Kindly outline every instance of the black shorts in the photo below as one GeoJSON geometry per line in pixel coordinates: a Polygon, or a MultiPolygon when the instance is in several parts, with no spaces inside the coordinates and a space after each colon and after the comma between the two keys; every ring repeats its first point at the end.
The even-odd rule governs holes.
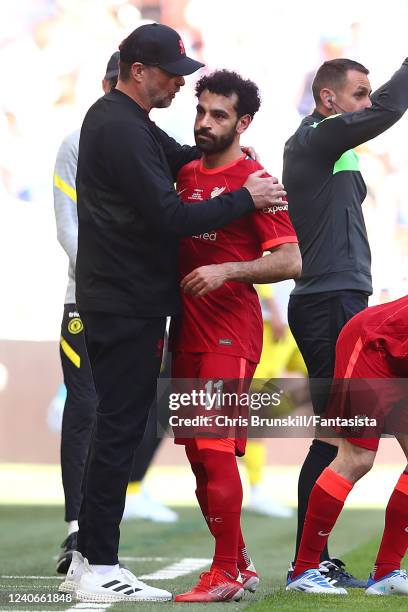
{"type": "Polygon", "coordinates": [[[368,294],[349,290],[322,293],[303,295],[295,295],[290,297],[288,309],[288,320],[290,328],[304,359],[309,374],[311,395],[314,412],[320,415],[324,413],[330,389],[331,380],[334,374],[336,342],[340,332],[346,322],[368,305],[368,294]]]}

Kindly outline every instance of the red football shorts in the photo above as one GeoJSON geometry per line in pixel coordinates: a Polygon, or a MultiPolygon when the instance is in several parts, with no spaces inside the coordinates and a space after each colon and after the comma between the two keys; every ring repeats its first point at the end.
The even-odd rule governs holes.
{"type": "MultiPolygon", "coordinates": [[[[235,386],[239,384],[240,392],[247,393],[256,368],[258,364],[241,357],[214,353],[198,353],[176,352],[172,354],[172,378],[181,379],[217,380],[222,379],[231,380],[235,386]]],[[[239,456],[245,455],[246,441],[246,434],[240,427],[240,437],[216,438],[194,438],[197,449],[209,448],[220,451],[233,453],[239,456]]],[[[175,444],[185,444],[189,438],[175,437],[175,444]]]]}
{"type": "Polygon", "coordinates": [[[371,341],[367,341],[364,333],[367,310],[363,310],[351,319],[342,330],[337,341],[333,391],[326,416],[331,417],[349,418],[358,415],[363,415],[376,420],[376,425],[365,429],[365,433],[359,429],[356,433],[364,437],[345,437],[349,442],[359,447],[374,451],[378,450],[380,436],[384,431],[385,420],[392,425],[392,418],[393,408],[404,399],[404,387],[397,379],[398,375],[394,369],[392,359],[383,351],[371,341]]]}

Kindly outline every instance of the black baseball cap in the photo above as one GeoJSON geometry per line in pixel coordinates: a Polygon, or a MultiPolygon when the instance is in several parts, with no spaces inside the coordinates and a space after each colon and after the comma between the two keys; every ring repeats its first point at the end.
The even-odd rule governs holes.
{"type": "Polygon", "coordinates": [[[119,51],[115,51],[109,60],[108,65],[107,63],[106,73],[104,77],[107,80],[117,78],[119,74],[119,63],[120,55],[119,51]]]}
{"type": "Polygon", "coordinates": [[[152,24],[146,24],[135,29],[119,46],[120,52],[120,61],[129,64],[139,62],[147,65],[156,66],[174,75],[189,75],[205,65],[186,56],[184,45],[180,35],[173,29],[162,24],[154,23],[152,24]]]}

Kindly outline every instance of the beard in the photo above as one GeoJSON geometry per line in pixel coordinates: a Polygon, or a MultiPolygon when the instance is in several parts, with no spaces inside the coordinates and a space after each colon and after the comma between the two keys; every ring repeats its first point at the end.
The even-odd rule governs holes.
{"type": "Polygon", "coordinates": [[[171,104],[173,100],[173,97],[169,96],[160,96],[162,97],[157,97],[153,102],[153,107],[156,108],[168,108],[171,104]]]}
{"type": "Polygon", "coordinates": [[[196,145],[203,153],[208,154],[213,154],[222,152],[226,150],[234,141],[236,135],[235,126],[228,133],[218,137],[211,134],[204,130],[199,130],[194,133],[196,145]],[[207,138],[200,138],[200,136],[204,136],[207,138]]]}

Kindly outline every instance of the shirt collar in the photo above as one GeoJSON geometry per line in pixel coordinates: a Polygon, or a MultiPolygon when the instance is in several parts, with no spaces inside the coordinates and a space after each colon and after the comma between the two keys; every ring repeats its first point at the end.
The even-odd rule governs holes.
{"type": "Polygon", "coordinates": [[[322,121],[323,119],[327,118],[326,116],[321,113],[315,108],[312,114],[311,115],[312,118],[318,121],[322,121]]]}
{"type": "Polygon", "coordinates": [[[106,98],[114,101],[118,101],[126,104],[136,110],[146,118],[150,120],[147,111],[143,108],[132,98],[126,94],[114,88],[107,95],[106,93],[106,98]]]}

